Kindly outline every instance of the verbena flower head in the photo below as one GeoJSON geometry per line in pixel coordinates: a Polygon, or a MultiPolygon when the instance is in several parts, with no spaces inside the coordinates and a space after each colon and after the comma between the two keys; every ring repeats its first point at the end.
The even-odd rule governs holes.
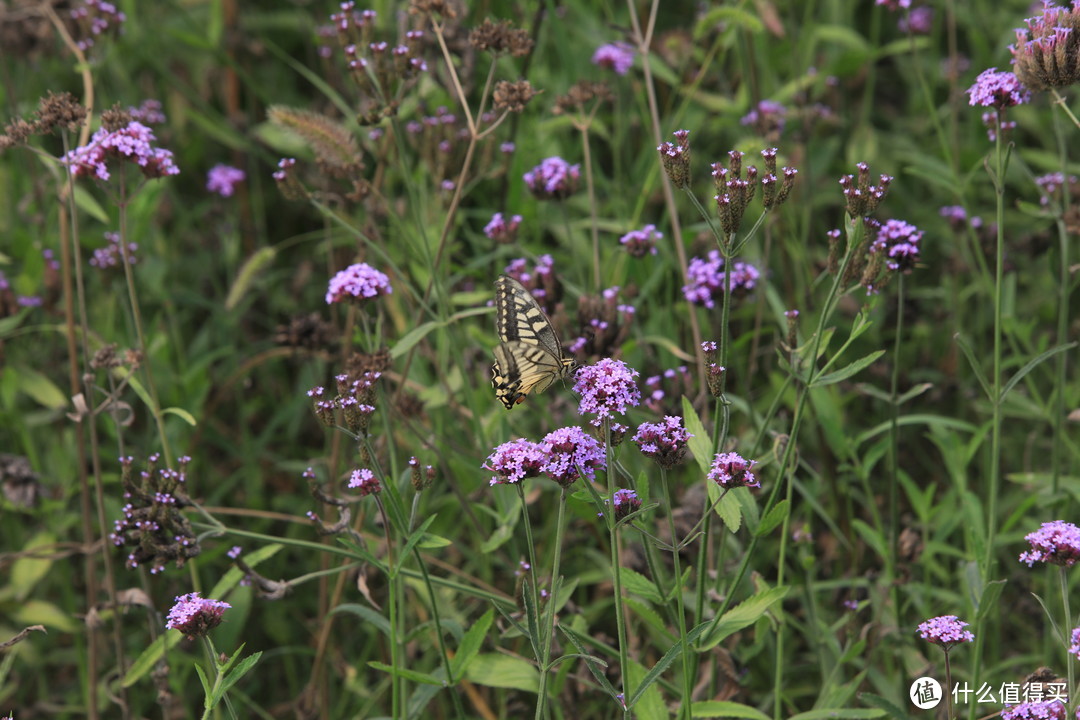
{"type": "Polygon", "coordinates": [[[688,188],[690,184],[690,166],[691,156],[688,130],[683,129],[673,132],[676,142],[662,142],[657,149],[660,154],[663,167],[669,179],[675,188],[680,189],[688,188]]]}
{"type": "MultiPolygon", "coordinates": [[[[101,270],[112,268],[121,267],[125,253],[121,245],[119,232],[105,232],[104,236],[109,243],[104,247],[95,249],[92,256],[89,260],[90,265],[101,270]]],[[[127,262],[132,265],[137,264],[136,252],[139,244],[132,242],[128,242],[126,249],[127,262]]]]}
{"type": "Polygon", "coordinates": [[[1042,524],[1040,529],[1028,534],[1025,538],[1031,546],[1031,550],[1020,554],[1019,560],[1032,567],[1036,561],[1067,567],[1074,565],[1080,557],[1080,528],[1073,524],[1059,520],[1042,524]]]}
{"type": "Polygon", "coordinates": [[[638,230],[629,231],[618,240],[632,257],[641,258],[648,254],[656,255],[658,251],[656,245],[657,241],[663,238],[663,234],[656,230],[655,225],[649,224],[638,230]]]}
{"type": "Polygon", "coordinates": [[[787,109],[783,104],[770,100],[762,100],[748,113],[740,119],[740,124],[744,126],[751,126],[759,132],[762,136],[775,139],[781,134],[786,122],[787,109]]]}
{"type": "Polygon", "coordinates": [[[348,488],[358,490],[361,496],[366,496],[370,494],[381,492],[381,485],[371,470],[365,468],[354,470],[351,474],[347,486],[348,488]]]}
{"type": "Polygon", "coordinates": [[[217,164],[208,172],[206,190],[217,193],[223,197],[230,197],[234,194],[236,186],[244,180],[246,175],[243,170],[223,164],[217,164]]]}
{"type": "Polygon", "coordinates": [[[587,480],[595,480],[595,469],[606,469],[606,460],[603,447],[596,439],[577,426],[569,426],[553,431],[544,437],[540,444],[547,457],[541,470],[565,489],[574,483],[582,473],[587,480]]]}
{"type": "Polygon", "coordinates": [[[1067,716],[1067,709],[1064,703],[1057,699],[1051,700],[1031,701],[1012,706],[1007,706],[1001,711],[1000,716],[1002,720],[1064,720],[1067,716]]]}
{"type": "Polygon", "coordinates": [[[129,569],[148,567],[152,575],[163,572],[167,563],[173,560],[178,568],[200,553],[200,545],[188,519],[181,509],[191,505],[186,489],[186,470],[191,458],[185,455],[177,458],[177,469],[157,467],[160,456],[156,454],[149,456],[144,471],[135,472],[133,457],[120,457],[123,497],[122,518],[115,520],[109,539],[115,547],[129,549],[124,564],[129,569]]]}
{"type": "Polygon", "coordinates": [[[114,4],[103,0],[86,0],[70,10],[70,16],[75,22],[79,29],[76,43],[80,50],[86,51],[95,45],[95,41],[108,34],[119,34],[126,19],[126,15],[117,9],[114,4]]]}
{"type": "Polygon", "coordinates": [[[116,163],[130,162],[137,166],[144,176],[150,179],[179,174],[179,170],[173,162],[173,153],[169,150],[153,147],[156,137],[151,129],[136,121],[131,121],[125,127],[112,131],[102,128],[95,132],[87,145],[73,149],[64,155],[61,162],[68,167],[74,177],[94,177],[103,181],[110,180],[110,170],[116,163]]]}
{"type": "Polygon", "coordinates": [[[523,438],[520,438],[497,446],[481,467],[494,473],[490,480],[490,485],[516,483],[530,477],[535,477],[541,474],[547,455],[542,446],[523,438]]]}
{"type": "Polygon", "coordinates": [[[960,620],[955,615],[946,615],[929,619],[918,625],[917,630],[921,638],[939,646],[946,650],[961,642],[970,642],[974,641],[974,636],[970,631],[963,629],[970,624],[960,620]]]}
{"type": "Polygon", "coordinates": [[[612,496],[611,503],[614,510],[614,516],[616,521],[620,520],[641,508],[642,504],[635,491],[628,489],[619,489],[614,492],[612,496]]]}
{"type": "Polygon", "coordinates": [[[751,470],[757,461],[744,459],[739,453],[732,452],[716,454],[707,477],[718,484],[721,488],[728,489],[739,487],[761,487],[751,470]]]}
{"type": "Polygon", "coordinates": [[[597,414],[590,422],[598,428],[605,419],[610,420],[617,414],[624,414],[629,407],[639,405],[642,396],[634,379],[639,375],[638,371],[630,367],[624,361],[605,358],[592,365],[582,367],[576,372],[573,390],[580,395],[579,414],[597,414]]]}
{"type": "Polygon", "coordinates": [[[523,178],[533,195],[540,199],[565,199],[577,191],[580,180],[580,164],[571,165],[559,156],[552,156],[544,160],[530,171],[524,174],[523,178]]]}
{"type": "Polygon", "coordinates": [[[392,288],[386,275],[365,263],[358,263],[340,271],[330,280],[326,297],[327,305],[348,300],[363,301],[382,295],[388,295],[392,293],[392,288]]]}
{"type": "Polygon", "coordinates": [[[868,216],[872,214],[886,195],[893,179],[890,175],[880,174],[878,184],[870,185],[870,179],[869,166],[864,162],[856,163],[857,176],[851,175],[841,176],[840,182],[843,192],[847,214],[853,218],[868,216]]]}
{"type": "Polygon", "coordinates": [[[755,195],[757,187],[757,168],[751,165],[745,168],[747,176],[743,177],[743,152],[733,150],[728,153],[728,164],[726,168],[720,163],[712,163],[712,175],[717,193],[714,197],[717,207],[718,216],[722,230],[729,235],[735,233],[739,227],[746,208],[755,195]]]}
{"type": "Polygon", "coordinates": [[[975,82],[967,91],[969,98],[969,105],[995,108],[999,110],[1030,102],[1030,93],[1013,72],[999,72],[994,68],[990,68],[980,73],[975,82]]]}
{"type": "Polygon", "coordinates": [[[610,69],[621,76],[626,74],[633,65],[635,54],[633,46],[623,42],[599,46],[592,56],[592,63],[600,67],[610,69]]]}
{"type": "Polygon", "coordinates": [[[166,629],[176,629],[190,638],[204,636],[212,629],[221,623],[224,611],[231,608],[230,603],[200,597],[199,592],[195,592],[176,597],[174,606],[169,611],[166,624],[166,629]]]}
{"type": "Polygon", "coordinates": [[[920,251],[920,242],[924,233],[913,225],[902,220],[890,219],[881,225],[869,249],[869,253],[882,253],[884,258],[884,264],[890,271],[897,272],[910,273],[919,259],[920,251]]]}
{"type": "MultiPolygon", "coordinates": [[[[711,308],[715,307],[715,300],[721,297],[725,288],[724,260],[718,250],[711,250],[708,254],[708,260],[695,257],[690,260],[687,273],[690,283],[682,288],[684,296],[690,303],[711,308]]],[[[751,264],[740,261],[735,261],[731,275],[731,289],[734,297],[740,297],[747,294],[755,288],[760,275],[759,270],[751,264]]]]}
{"type": "Polygon", "coordinates": [[[145,99],[138,107],[128,106],[127,111],[131,118],[146,125],[157,125],[164,124],[167,119],[164,113],[162,104],[159,100],[153,99],[145,99]]]}
{"type": "Polygon", "coordinates": [[[637,444],[643,454],[654,459],[663,467],[670,467],[682,460],[689,438],[694,437],[682,425],[682,418],[675,416],[666,416],[661,423],[642,423],[631,440],[637,444]]]}
{"type": "Polygon", "coordinates": [[[1068,652],[1080,659],[1080,627],[1074,628],[1071,633],[1071,644],[1068,650],[1068,652]]]}
{"type": "Polygon", "coordinates": [[[1075,2],[1069,7],[1061,7],[1054,3],[1044,2],[1041,14],[1026,20],[1027,28],[1016,29],[1016,44],[1009,47],[1013,57],[1013,74],[1027,89],[1039,91],[1070,86],[1080,81],[1080,7],[1075,2]]]}
{"type": "Polygon", "coordinates": [[[897,25],[900,32],[905,33],[910,33],[916,35],[927,35],[932,31],[933,25],[933,8],[926,6],[922,6],[912,9],[909,13],[899,18],[897,25]]]}
{"type": "Polygon", "coordinates": [[[521,215],[513,215],[507,222],[502,213],[495,213],[492,217],[488,224],[484,227],[483,232],[488,238],[500,243],[508,243],[512,242],[516,239],[517,231],[523,219],[521,215]]]}

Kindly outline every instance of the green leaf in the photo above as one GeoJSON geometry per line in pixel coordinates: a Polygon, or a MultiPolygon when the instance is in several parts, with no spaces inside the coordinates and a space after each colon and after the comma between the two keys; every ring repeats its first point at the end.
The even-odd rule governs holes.
{"type": "Polygon", "coordinates": [[[864,719],[869,720],[882,717],[886,714],[883,709],[869,708],[846,709],[836,708],[820,708],[791,716],[788,720],[853,720],[864,719]]]}
{"type": "Polygon", "coordinates": [[[430,674],[399,667],[395,670],[391,665],[378,661],[369,661],[367,665],[375,669],[383,671],[389,674],[405,678],[417,683],[441,687],[445,687],[446,683],[441,679],[430,674]]]}
{"type": "Polygon", "coordinates": [[[76,183],[75,187],[74,198],[75,205],[81,210],[94,219],[103,225],[110,226],[111,222],[109,215],[98,202],[95,197],[86,190],[83,185],[76,183]]]}
{"type": "Polygon", "coordinates": [[[815,378],[809,387],[813,388],[822,387],[842,381],[858,373],[873,363],[886,352],[883,350],[879,350],[863,357],[836,371],[825,374],[815,378]]]}
{"type": "Polygon", "coordinates": [[[30,539],[23,545],[22,551],[25,555],[16,559],[11,566],[10,575],[10,586],[14,593],[15,599],[21,602],[27,598],[40,579],[48,573],[53,564],[51,553],[45,552],[42,557],[34,557],[34,549],[51,545],[56,542],[55,536],[48,532],[40,532],[30,539]]]}
{"type": "Polygon", "coordinates": [[[240,661],[234,669],[226,675],[222,682],[214,699],[215,706],[232,686],[237,682],[255,666],[261,657],[262,651],[255,653],[240,661]]]}
{"type": "Polygon", "coordinates": [[[350,613],[358,616],[372,625],[381,631],[389,638],[393,637],[390,624],[386,617],[377,611],[367,606],[353,603],[347,603],[339,605],[331,610],[329,614],[340,613],[350,613]]]}
{"type": "Polygon", "coordinates": [[[199,663],[195,663],[194,665],[204,691],[204,709],[210,709],[213,707],[214,703],[212,696],[212,687],[206,674],[202,667],[199,663]]]}
{"type": "Polygon", "coordinates": [[[125,688],[130,687],[141,678],[152,670],[159,660],[164,657],[166,650],[176,645],[183,636],[178,633],[168,633],[161,635],[143,650],[130,667],[121,682],[121,686],[125,688]]]}
{"type": "Polygon", "coordinates": [[[990,385],[986,378],[980,365],[975,357],[972,349],[965,337],[958,332],[953,336],[968,361],[969,365],[981,386],[987,398],[993,402],[994,396],[990,385]]]}
{"type": "Polygon", "coordinates": [[[481,554],[486,555],[490,554],[506,542],[512,537],[513,529],[512,525],[499,525],[489,538],[482,543],[480,547],[481,554]]]}
{"type": "Polygon", "coordinates": [[[764,24],[756,15],[741,8],[735,7],[718,7],[711,9],[702,15],[695,24],[693,36],[695,40],[700,40],[706,36],[715,33],[718,25],[739,27],[753,34],[759,34],[765,31],[764,24]]]}
{"type": "Polygon", "coordinates": [[[727,701],[703,701],[693,703],[691,707],[691,717],[698,718],[741,718],[747,720],[771,720],[770,716],[763,713],[755,708],[739,703],[727,701]]]}
{"type": "Polygon", "coordinates": [[[72,633],[79,631],[82,627],[81,623],[75,621],[70,614],[51,603],[44,601],[31,599],[20,604],[9,613],[9,618],[14,621],[14,625],[42,625],[49,629],[59,630],[63,632],[72,633]]]}
{"type": "Polygon", "coordinates": [[[263,247],[251,255],[242,265],[227,295],[224,306],[225,310],[230,311],[234,309],[248,292],[265,269],[273,263],[277,253],[273,247],[263,247]]]}
{"type": "Polygon", "coordinates": [[[162,414],[172,414],[176,415],[193,427],[197,425],[197,422],[193,415],[188,411],[178,407],[167,407],[162,410],[162,414]]]}
{"type": "Polygon", "coordinates": [[[624,589],[628,592],[638,595],[655,603],[663,603],[662,595],[653,581],[638,573],[628,568],[619,568],[621,581],[624,589]]]}
{"type": "Polygon", "coordinates": [[[425,533],[417,544],[417,548],[422,549],[432,549],[444,547],[451,545],[452,541],[444,537],[430,533],[425,533]]]}
{"type": "Polygon", "coordinates": [[[11,369],[17,374],[18,380],[17,387],[23,392],[39,404],[48,409],[56,410],[65,408],[68,403],[67,397],[63,391],[45,375],[29,367],[22,366],[11,369]]]}
{"type": "Polygon", "coordinates": [[[1041,363],[1053,356],[1074,348],[1078,345],[1076,342],[1066,344],[1057,346],[1041,353],[1027,363],[1011,377],[1003,387],[998,401],[1003,400],[1019,381],[1041,363]]]}
{"type": "Polygon", "coordinates": [[[603,671],[608,664],[599,659],[587,654],[586,649],[582,641],[582,636],[575,630],[564,624],[560,623],[559,628],[579,652],[596,681],[613,697],[618,694],[617,690],[613,687],[603,671]]]}
{"type": "MultiPolygon", "coordinates": [[[[411,553],[413,548],[422,538],[427,529],[438,515],[432,514],[415,530],[411,533],[401,551],[399,556],[404,557],[411,553]]],[[[395,578],[402,567],[402,563],[396,563],[391,574],[391,579],[395,578]]]]}
{"type": "Polygon", "coordinates": [[[450,665],[452,677],[450,679],[451,684],[456,684],[461,678],[472,659],[478,655],[484,639],[493,622],[494,611],[489,608],[469,629],[463,637],[454,656],[450,661],[450,665]]]}
{"type": "Polygon", "coordinates": [[[415,328],[404,335],[394,346],[390,352],[391,357],[395,359],[404,355],[433,330],[443,325],[442,321],[428,321],[415,328]]]}
{"type": "Polygon", "coordinates": [[[490,687],[509,688],[535,693],[539,690],[539,674],[535,666],[523,659],[492,653],[476,655],[466,670],[466,678],[473,683],[490,687]]]}
{"type": "Polygon", "coordinates": [[[703,473],[708,473],[713,459],[713,450],[711,438],[689,400],[684,395],[682,399],[683,423],[687,431],[693,435],[688,441],[688,446],[703,473]]]}
{"type": "Polygon", "coordinates": [[[788,593],[789,587],[776,587],[756,594],[728,611],[715,623],[715,627],[702,643],[701,650],[707,650],[713,648],[720,642],[734,633],[754,623],[761,617],[775,604],[779,603],[788,593]]]}
{"type": "Polygon", "coordinates": [[[691,644],[706,630],[709,623],[702,623],[687,633],[686,644],[681,641],[674,644],[648,672],[636,687],[632,697],[627,702],[628,708],[632,708],[642,696],[659,678],[662,674],[684,650],[687,645],[691,644]]]}
{"type": "Polygon", "coordinates": [[[767,535],[785,520],[788,515],[790,507],[790,502],[786,499],[779,502],[768,512],[755,531],[755,535],[760,537],[767,535]]]}

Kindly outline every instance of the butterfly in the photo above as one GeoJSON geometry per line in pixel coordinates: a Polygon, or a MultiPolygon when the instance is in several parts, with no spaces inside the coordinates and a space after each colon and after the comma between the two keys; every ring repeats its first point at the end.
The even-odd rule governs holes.
{"type": "Polygon", "coordinates": [[[566,357],[561,344],[546,314],[528,290],[512,277],[502,275],[495,281],[496,330],[501,342],[494,350],[495,362],[492,366],[492,385],[498,398],[508,410],[525,399],[530,392],[542,393],[557,379],[568,377],[575,366],[573,359],[566,357]]]}

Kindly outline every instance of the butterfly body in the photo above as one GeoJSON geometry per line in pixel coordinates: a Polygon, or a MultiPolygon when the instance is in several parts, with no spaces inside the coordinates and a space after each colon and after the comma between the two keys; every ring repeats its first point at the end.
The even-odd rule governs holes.
{"type": "Polygon", "coordinates": [[[495,362],[492,366],[492,385],[498,398],[508,410],[524,400],[530,393],[542,393],[556,380],[567,377],[576,365],[572,358],[567,358],[551,323],[539,304],[526,288],[513,278],[503,274],[495,282],[496,329],[501,343],[494,350],[495,362]]]}

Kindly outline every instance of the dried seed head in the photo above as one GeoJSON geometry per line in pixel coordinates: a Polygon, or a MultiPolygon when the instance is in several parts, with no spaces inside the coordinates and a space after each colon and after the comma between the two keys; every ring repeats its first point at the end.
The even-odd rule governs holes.
{"type": "Polygon", "coordinates": [[[498,111],[506,111],[518,113],[522,112],[525,106],[537,93],[526,79],[515,82],[500,81],[496,84],[493,96],[494,108],[498,111]]]}
{"type": "Polygon", "coordinates": [[[483,23],[469,34],[469,43],[478,50],[490,52],[495,55],[509,54],[515,57],[521,57],[526,55],[532,50],[533,42],[526,31],[522,29],[515,29],[509,21],[505,20],[494,22],[486,18],[483,23]]]}
{"type": "Polygon", "coordinates": [[[573,85],[566,94],[557,98],[552,113],[558,115],[578,112],[585,113],[585,106],[594,101],[603,102],[609,101],[613,98],[613,94],[607,84],[602,82],[594,82],[582,80],[573,85]]]}

